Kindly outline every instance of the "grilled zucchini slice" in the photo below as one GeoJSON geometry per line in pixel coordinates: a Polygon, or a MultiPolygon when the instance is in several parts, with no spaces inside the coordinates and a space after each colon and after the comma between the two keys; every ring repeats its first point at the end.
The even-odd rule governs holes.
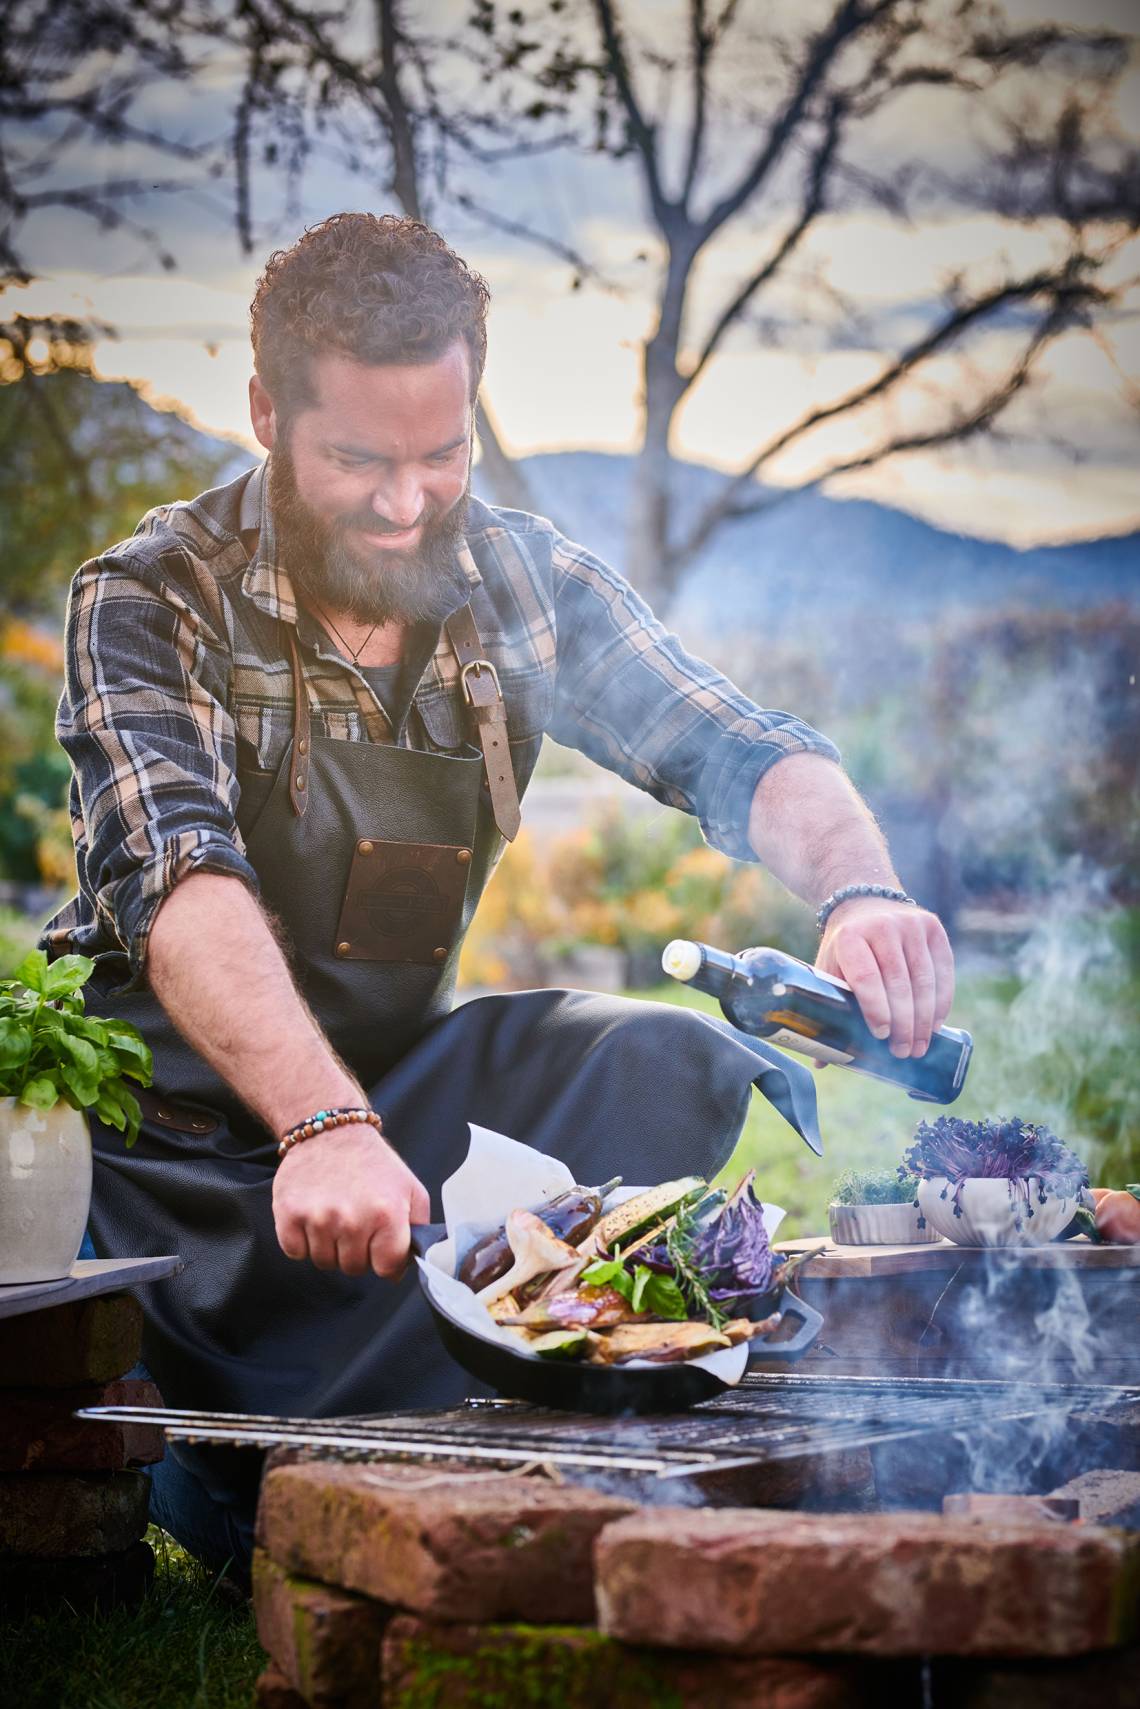
{"type": "Polygon", "coordinates": [[[708,1183],[697,1177],[688,1177],[679,1180],[663,1183],[631,1198],[602,1217],[593,1230],[593,1239],[599,1251],[612,1252],[617,1247],[625,1248],[642,1234],[674,1214],[706,1192],[708,1183]]]}

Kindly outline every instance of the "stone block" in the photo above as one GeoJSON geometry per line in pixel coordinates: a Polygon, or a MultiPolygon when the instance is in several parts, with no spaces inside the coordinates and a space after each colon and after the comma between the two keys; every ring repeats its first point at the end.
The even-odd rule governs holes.
{"type": "Polygon", "coordinates": [[[1140,1529],[1140,1470],[1106,1469],[1083,1472],[1052,1492],[1053,1497],[1078,1499],[1082,1519],[1092,1523],[1140,1529]]]}
{"type": "Polygon", "coordinates": [[[629,1648],[586,1627],[564,1626],[443,1624],[404,1615],[396,1617],[385,1632],[382,1649],[383,1707],[393,1709],[465,1709],[474,1704],[510,1705],[512,1709],[685,1709],[859,1709],[874,1702],[918,1701],[918,1676],[900,1682],[897,1665],[810,1661],[793,1658],[733,1658],[629,1648]],[[913,1689],[909,1697],[887,1695],[908,1683],[913,1689]]]}
{"type": "Polygon", "coordinates": [[[135,1470],[108,1474],[19,1473],[0,1477],[0,1556],[99,1556],[126,1550],[143,1535],[147,1527],[150,1486],[146,1475],[135,1470]]]}
{"type": "Polygon", "coordinates": [[[604,1530],[596,1549],[598,1612],[603,1631],[629,1643],[761,1654],[863,1653],[890,1657],[928,1654],[1063,1658],[1127,1642],[1137,1629],[1140,1541],[1120,1531],[1052,1523],[985,1524],[924,1514],[848,1515],[787,1514],[758,1510],[647,1509],[604,1530]]]}
{"type": "Polygon", "coordinates": [[[365,1709],[376,1700],[379,1689],[380,1639],[391,1612],[384,1604],[288,1573],[261,1550],[256,1550],[253,1561],[253,1601],[260,1641],[287,1682],[315,1709],[336,1703],[346,1709],[365,1709]]]}
{"type": "Polygon", "coordinates": [[[107,1383],[124,1375],[140,1360],[143,1319],[141,1306],[131,1293],[119,1293],[100,1296],[0,1320],[0,1389],[60,1388],[107,1383]]]}
{"type": "Polygon", "coordinates": [[[361,1592],[380,1601],[443,1619],[586,1623],[594,1618],[592,1544],[602,1526],[632,1511],[632,1503],[584,1488],[562,1487],[543,1478],[385,1465],[314,1463],[275,1467],[263,1479],[259,1513],[259,1542],[288,1571],[361,1592]]]}
{"type": "Polygon", "coordinates": [[[311,1709],[304,1699],[290,1684],[281,1671],[271,1664],[258,1678],[255,1684],[255,1700],[257,1709],[311,1709]]]}
{"type": "Polygon", "coordinates": [[[112,1554],[56,1559],[33,1557],[7,1557],[0,1560],[0,1610],[12,1619],[50,1611],[64,1605],[78,1614],[106,1613],[116,1608],[132,1608],[142,1601],[154,1580],[154,1556],[148,1543],[139,1540],[126,1549],[112,1554]]]}
{"type": "Polygon", "coordinates": [[[114,1471],[162,1460],[165,1438],[160,1427],[75,1418],[78,1408],[99,1405],[162,1406],[161,1396],[155,1384],[142,1379],[122,1379],[101,1386],[55,1390],[9,1390],[0,1392],[0,1471],[114,1471]]]}

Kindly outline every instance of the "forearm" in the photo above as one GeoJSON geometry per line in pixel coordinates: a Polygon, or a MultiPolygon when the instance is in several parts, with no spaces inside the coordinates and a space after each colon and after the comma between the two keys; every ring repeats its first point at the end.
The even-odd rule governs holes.
{"type": "Polygon", "coordinates": [[[238,878],[204,872],[189,875],[174,888],[155,916],[150,936],[146,971],[155,994],[184,1037],[272,1132],[278,1135],[322,1106],[365,1103],[361,1087],[332,1050],[296,987],[285,958],[255,897],[238,878]]]}
{"type": "Polygon", "coordinates": [[[817,754],[792,754],[771,767],[761,779],[753,797],[748,836],[756,856],[794,893],[815,906],[845,884],[877,883],[903,889],[893,868],[886,842],[865,803],[840,767],[817,754]]]}

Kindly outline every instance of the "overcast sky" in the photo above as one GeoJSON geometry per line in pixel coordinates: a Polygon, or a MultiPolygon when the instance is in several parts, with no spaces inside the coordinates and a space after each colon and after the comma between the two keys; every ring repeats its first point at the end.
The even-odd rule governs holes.
{"type": "MultiPolygon", "coordinates": [[[[650,324],[650,300],[643,284],[653,253],[634,176],[622,167],[554,155],[485,174],[473,187],[487,204],[588,252],[621,289],[573,288],[569,265],[463,217],[441,221],[449,238],[487,277],[493,292],[487,384],[505,439],[518,452],[579,446],[625,451],[634,445],[639,342],[650,324]]],[[[29,312],[81,312],[115,324],[120,338],[97,349],[100,373],[140,383],[154,400],[170,400],[205,428],[250,440],[247,413],[248,303],[263,254],[294,239],[304,225],[346,206],[384,211],[364,184],[318,163],[306,178],[302,207],[288,216],[271,199],[261,202],[257,256],[243,258],[231,227],[226,189],[198,190],[151,209],[180,265],[166,274],[140,242],[57,216],[30,231],[27,247],[40,278],[5,304],[29,312]]],[[[836,484],[831,490],[877,497],[954,528],[1022,543],[1119,531],[1139,524],[1136,403],[1128,404],[1123,376],[1140,377],[1137,320],[1122,319],[1101,343],[1070,334],[1050,352],[1039,386],[1011,420],[1018,443],[909,457],[836,484]],[[1085,459],[1074,468],[1055,441],[1061,437],[1080,445],[1085,459]]],[[[878,371],[882,349],[873,336],[847,339],[810,330],[793,278],[773,295],[767,336],[741,332],[711,366],[680,419],[676,450],[685,457],[732,468],[777,426],[878,371]]],[[[984,271],[1004,256],[1023,266],[1049,254],[1057,233],[948,210],[909,229],[871,211],[837,214],[818,222],[796,276],[818,262],[888,341],[926,313],[948,271],[964,264],[984,271]]],[[[712,305],[755,255],[756,224],[729,229],[702,269],[694,309],[712,305]]],[[[1135,4],[1012,1],[1005,9],[1021,18],[1050,16],[1088,26],[1135,27],[1135,4]]],[[[783,480],[803,478],[823,456],[856,448],[858,435],[848,427],[817,438],[773,471],[783,480]]],[[[213,118],[209,96],[197,91],[163,96],[163,121],[200,135],[213,118]]],[[[891,121],[905,131],[871,139],[881,159],[915,151],[924,116],[918,104],[891,121]]],[[[995,334],[976,354],[980,367],[999,367],[1011,348],[1009,327],[995,334]]],[[[1140,75],[1135,64],[1122,92],[1125,117],[1135,131],[1140,75]]],[[[1140,244],[1115,262],[1121,278],[1140,272],[1140,244]]],[[[967,149],[967,137],[931,136],[934,149],[967,149]]],[[[654,18],[678,10],[673,0],[654,0],[654,18]]],[[[124,172],[124,152],[117,151],[112,170],[124,172]]],[[[949,369],[932,378],[951,384],[949,369]]]]}

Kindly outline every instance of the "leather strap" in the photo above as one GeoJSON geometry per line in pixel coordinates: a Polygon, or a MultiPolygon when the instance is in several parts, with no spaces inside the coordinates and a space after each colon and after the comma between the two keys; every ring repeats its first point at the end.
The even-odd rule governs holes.
{"type": "Polygon", "coordinates": [[[295,630],[290,624],[288,628],[293,679],[294,722],[289,791],[292,807],[298,817],[303,816],[307,807],[311,738],[309,709],[303,669],[295,630]]]}
{"type": "Polygon", "coordinates": [[[445,622],[448,636],[460,666],[461,682],[465,700],[472,710],[484,760],[485,773],[494,819],[500,833],[507,841],[513,841],[521,825],[519,800],[510,755],[505,704],[495,668],[485,656],[472,609],[468,602],[445,622]]]}
{"type": "MultiPolygon", "coordinates": [[[[447,634],[458,661],[464,698],[472,711],[483,755],[485,775],[495,822],[504,839],[513,841],[522,823],[517,788],[510,757],[506,711],[496,669],[485,657],[473,612],[469,602],[446,621],[447,634]]],[[[303,667],[295,630],[287,625],[293,678],[294,722],[289,788],[290,801],[297,817],[303,816],[307,807],[311,742],[310,718],[303,667]]]]}

